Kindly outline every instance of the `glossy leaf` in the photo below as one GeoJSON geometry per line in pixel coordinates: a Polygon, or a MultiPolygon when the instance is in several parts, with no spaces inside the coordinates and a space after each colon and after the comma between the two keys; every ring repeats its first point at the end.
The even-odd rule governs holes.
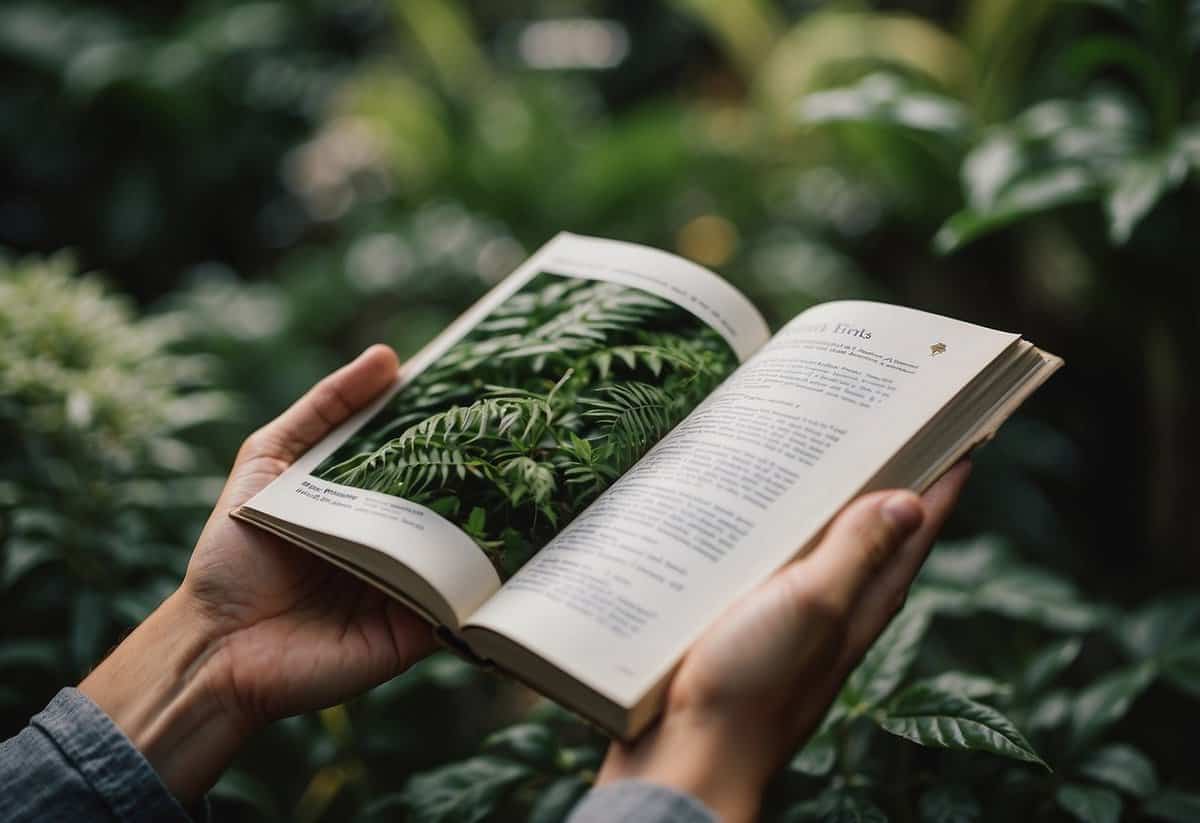
{"type": "Polygon", "coordinates": [[[1058,789],[1055,798],[1059,806],[1082,823],[1118,823],[1123,805],[1120,796],[1112,790],[1098,787],[1075,784],[1066,784],[1058,789]]]}
{"type": "Polygon", "coordinates": [[[1164,677],[1172,686],[1196,698],[1200,698],[1200,639],[1181,645],[1164,653],[1162,657],[1162,669],[1164,677]]]}
{"type": "Polygon", "coordinates": [[[489,818],[495,808],[517,784],[533,773],[528,766],[492,756],[478,756],[415,776],[408,781],[404,793],[410,820],[420,823],[478,823],[489,818]]]}
{"type": "Polygon", "coordinates": [[[1072,735],[1077,745],[1083,745],[1099,736],[1110,726],[1122,718],[1140,695],[1155,679],[1157,671],[1153,665],[1147,663],[1114,672],[1092,683],[1077,695],[1072,708],[1072,735]]]}
{"type": "Polygon", "coordinates": [[[832,734],[825,732],[814,735],[800,751],[794,756],[789,765],[789,769],[814,777],[822,777],[828,774],[835,764],[837,752],[832,734]]]}
{"type": "Polygon", "coordinates": [[[1048,767],[1013,723],[996,709],[961,696],[922,685],[912,687],[899,695],[888,705],[883,716],[876,719],[877,724],[886,731],[925,746],[939,748],[987,752],[1048,767]]]}
{"type": "Polygon", "coordinates": [[[991,678],[958,671],[949,671],[919,682],[934,689],[976,700],[1007,697],[1011,691],[1011,686],[991,678]]]}
{"type": "Polygon", "coordinates": [[[798,107],[798,117],[805,123],[857,123],[899,127],[946,137],[964,138],[970,125],[968,114],[962,104],[950,97],[912,89],[900,78],[892,74],[876,73],[864,78],[853,86],[814,93],[803,98],[798,107]]]}
{"type": "Polygon", "coordinates": [[[1105,200],[1111,238],[1114,243],[1121,244],[1126,242],[1139,222],[1150,212],[1167,191],[1181,184],[1187,173],[1187,162],[1180,154],[1166,153],[1131,158],[1123,163],[1105,200]]]}
{"type": "Polygon", "coordinates": [[[934,239],[934,247],[939,253],[946,254],[953,252],[981,236],[1005,227],[1033,215],[1074,203],[1082,202],[1095,198],[1101,191],[1101,181],[1086,169],[1068,166],[1049,170],[1030,176],[1009,188],[988,211],[964,210],[951,217],[939,230],[934,239]]]}
{"type": "Polygon", "coordinates": [[[544,770],[554,769],[558,751],[558,743],[553,733],[544,725],[532,723],[523,723],[497,731],[485,739],[482,747],[485,752],[517,760],[544,770]]]}
{"type": "Polygon", "coordinates": [[[915,660],[922,640],[929,626],[930,616],[926,610],[910,607],[900,612],[867,653],[858,667],[848,679],[840,701],[852,708],[864,709],[876,705],[891,695],[904,679],[915,660]]]}
{"type": "Polygon", "coordinates": [[[1083,644],[1079,638],[1072,637],[1052,643],[1037,652],[1026,664],[1021,676],[1021,689],[1026,694],[1036,694],[1048,686],[1077,659],[1083,644]]]}
{"type": "Polygon", "coordinates": [[[1124,615],[1113,626],[1114,636],[1132,658],[1143,658],[1156,655],[1179,644],[1200,620],[1200,597],[1193,595],[1181,595],[1159,599],[1128,615],[1124,615]]]}
{"type": "Polygon", "coordinates": [[[1143,753],[1128,744],[1111,744],[1092,753],[1079,768],[1079,773],[1096,781],[1124,791],[1136,797],[1145,797],[1156,792],[1158,783],[1153,763],[1143,753]]]}

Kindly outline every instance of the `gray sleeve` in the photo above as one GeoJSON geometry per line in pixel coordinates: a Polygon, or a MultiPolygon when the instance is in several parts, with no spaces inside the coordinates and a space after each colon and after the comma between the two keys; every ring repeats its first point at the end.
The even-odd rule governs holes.
{"type": "Polygon", "coordinates": [[[68,821],[82,823],[96,821],[187,823],[193,821],[159,779],[152,767],[105,713],[75,688],[62,689],[39,715],[34,716],[26,728],[0,745],[0,821],[68,821]]]}
{"type": "Polygon", "coordinates": [[[717,823],[717,817],[700,801],[690,796],[656,784],[633,780],[623,780],[590,790],[572,812],[566,823],[609,823],[620,820],[624,823],[717,823]]]}

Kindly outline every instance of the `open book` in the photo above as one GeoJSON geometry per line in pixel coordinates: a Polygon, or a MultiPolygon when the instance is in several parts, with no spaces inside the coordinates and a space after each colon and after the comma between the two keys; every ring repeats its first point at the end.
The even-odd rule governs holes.
{"type": "Polygon", "coordinates": [[[563,234],[551,241],[403,366],[393,388],[330,435],[235,514],[336,563],[403,601],[436,625],[445,641],[477,660],[490,662],[622,738],[632,738],[654,718],[672,671],[692,643],[727,606],[805,550],[839,509],[863,491],[892,487],[924,488],[986,438],[1062,363],[1017,336],[906,308],[855,301],[818,304],[772,335],[751,302],[713,273],[665,252],[625,243],[563,234]]]}

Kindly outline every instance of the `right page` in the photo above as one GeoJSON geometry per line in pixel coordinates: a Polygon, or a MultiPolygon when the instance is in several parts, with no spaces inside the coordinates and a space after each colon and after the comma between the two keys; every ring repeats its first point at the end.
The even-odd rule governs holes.
{"type": "Polygon", "coordinates": [[[855,300],[820,305],[797,317],[513,578],[468,623],[511,638],[615,702],[630,707],[660,684],[703,629],[737,598],[792,558],[819,530],[948,401],[1020,337],[910,309],[855,300]]]}

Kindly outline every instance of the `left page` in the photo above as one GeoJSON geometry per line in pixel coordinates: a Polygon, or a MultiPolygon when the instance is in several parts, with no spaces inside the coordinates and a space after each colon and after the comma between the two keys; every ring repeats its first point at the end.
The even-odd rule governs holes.
{"type": "Polygon", "coordinates": [[[630,244],[563,234],[547,244],[402,368],[395,386],[370,407],[346,422],[246,505],[246,509],[303,529],[373,549],[399,561],[447,600],[460,624],[546,543],[584,509],[768,339],[767,324],[744,297],[718,276],[670,254],[630,244]]]}

